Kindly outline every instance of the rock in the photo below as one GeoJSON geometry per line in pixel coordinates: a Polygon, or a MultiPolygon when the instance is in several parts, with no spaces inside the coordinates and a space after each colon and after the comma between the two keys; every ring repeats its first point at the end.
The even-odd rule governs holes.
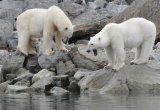
{"type": "MultiPolygon", "coordinates": [[[[12,74],[16,73],[19,68],[23,67],[24,59],[25,61],[25,56],[21,55],[16,55],[16,53],[11,53],[7,51],[3,50],[0,50],[0,65],[3,65],[2,71],[3,75],[4,78],[6,78],[6,74],[12,74]]],[[[6,81],[6,79],[4,79],[4,81],[6,81]]]]}
{"type": "Polygon", "coordinates": [[[3,65],[0,65],[0,82],[1,84],[4,80],[2,70],[3,65]]]}
{"type": "Polygon", "coordinates": [[[11,37],[13,32],[13,25],[9,22],[5,20],[1,20],[0,18],[0,25],[1,23],[0,28],[0,48],[6,48],[7,47],[7,43],[6,43],[9,37],[11,37]]]}
{"type": "Polygon", "coordinates": [[[33,84],[31,86],[32,90],[38,92],[42,92],[50,90],[55,84],[55,83],[52,77],[48,76],[46,77],[44,77],[37,81],[33,84]]]}
{"type": "Polygon", "coordinates": [[[70,92],[62,88],[58,87],[54,87],[50,90],[50,94],[51,93],[58,96],[61,95],[65,95],[69,93],[70,92]]]}
{"type": "Polygon", "coordinates": [[[19,81],[24,80],[24,79],[29,81],[30,83],[34,75],[28,71],[26,71],[26,72],[22,74],[15,78],[14,79],[12,82],[13,84],[19,81]]]}
{"type": "Polygon", "coordinates": [[[75,66],[72,62],[73,61],[69,61],[65,62],[61,61],[56,65],[57,74],[60,75],[69,74],[70,72],[74,72],[75,66]]]}
{"type": "MultiPolygon", "coordinates": [[[[81,68],[83,68],[91,70],[96,70],[102,68],[103,68],[104,63],[102,62],[100,62],[94,61],[90,59],[85,56],[80,54],[80,52],[79,52],[77,47],[73,48],[72,48],[70,52],[69,51],[70,57],[71,57],[73,62],[76,66],[76,67],[81,68]]],[[[84,47],[83,50],[85,51],[84,47]]]]}
{"type": "Polygon", "coordinates": [[[32,79],[32,83],[34,83],[39,80],[45,77],[51,77],[55,75],[55,73],[47,70],[45,69],[44,69],[40,71],[34,75],[32,79]]]}
{"type": "Polygon", "coordinates": [[[6,78],[7,81],[11,81],[17,76],[15,74],[8,74],[7,73],[6,78]]]}
{"type": "Polygon", "coordinates": [[[84,74],[86,74],[78,83],[81,88],[81,91],[84,92],[84,91],[88,92],[97,92],[102,93],[121,94],[142,94],[146,93],[153,94],[159,94],[160,92],[160,76],[159,74],[160,68],[159,64],[160,62],[157,62],[153,60],[149,60],[149,62],[148,64],[140,65],[125,65],[122,69],[117,72],[112,71],[114,70],[109,69],[105,70],[103,69],[95,71],[89,72],[84,72],[84,74]]]}
{"type": "Polygon", "coordinates": [[[157,37],[160,37],[159,35],[160,33],[160,23],[159,19],[160,15],[160,9],[159,0],[135,0],[129,7],[120,14],[119,15],[114,17],[110,20],[107,22],[114,22],[119,23],[126,20],[130,18],[137,17],[142,17],[147,19],[155,23],[155,24],[157,28],[157,37]]]}
{"type": "Polygon", "coordinates": [[[52,77],[55,82],[56,82],[56,86],[61,87],[67,87],[69,84],[69,79],[68,75],[56,75],[58,76],[54,76],[52,77]]]}
{"type": "Polygon", "coordinates": [[[21,93],[28,92],[26,93],[31,92],[31,88],[26,86],[22,86],[12,85],[8,85],[7,90],[6,88],[6,93],[13,93],[11,94],[16,93],[21,93]]]}
{"type": "Polygon", "coordinates": [[[26,67],[30,72],[35,73],[39,72],[41,69],[38,63],[38,56],[30,56],[32,57],[28,57],[26,67]]]}
{"type": "Polygon", "coordinates": [[[19,68],[23,67],[25,56],[21,55],[18,55],[15,53],[14,52],[12,53],[9,52],[4,50],[0,50],[0,64],[5,66],[3,67],[5,68],[6,67],[10,67],[19,68]]]}
{"type": "Polygon", "coordinates": [[[55,68],[57,63],[60,61],[66,61],[70,60],[69,55],[68,57],[68,53],[65,52],[55,51],[54,55],[51,56],[43,55],[38,58],[38,62],[41,68],[45,69],[54,68],[55,68]]]}
{"type": "Polygon", "coordinates": [[[109,2],[107,6],[106,7],[107,10],[111,12],[109,13],[112,13],[113,16],[116,16],[125,10],[128,6],[129,5],[118,5],[113,2],[109,2]]]}
{"type": "Polygon", "coordinates": [[[84,71],[86,72],[82,71],[77,71],[74,76],[75,79],[79,81],[80,80],[86,75],[92,73],[90,72],[86,71],[88,72],[84,71]]]}
{"type": "Polygon", "coordinates": [[[104,5],[108,5],[107,4],[106,0],[96,0],[93,2],[88,2],[89,6],[91,9],[95,9],[104,8],[106,6],[104,5]]]}
{"type": "Polygon", "coordinates": [[[68,2],[63,2],[60,7],[63,9],[61,10],[64,10],[68,15],[70,17],[74,18],[79,15],[85,12],[86,8],[83,6],[76,3],[72,3],[67,1],[68,2]]]}
{"type": "Polygon", "coordinates": [[[7,81],[0,84],[0,93],[5,93],[6,90],[10,82],[11,81],[7,81]]]}
{"type": "Polygon", "coordinates": [[[21,1],[11,0],[10,1],[6,0],[7,1],[0,1],[0,9],[13,9],[18,11],[21,12],[23,11],[23,8],[27,5],[23,2],[25,1],[21,1]]]}
{"type": "Polygon", "coordinates": [[[88,40],[79,40],[76,42],[76,46],[78,44],[86,44],[87,45],[88,44],[88,40]]]}
{"type": "Polygon", "coordinates": [[[136,0],[125,0],[129,5],[134,1],[136,0]]]}
{"type": "Polygon", "coordinates": [[[18,39],[16,38],[9,38],[7,41],[7,47],[12,50],[16,50],[18,42],[18,39]]]}
{"type": "Polygon", "coordinates": [[[24,10],[35,8],[49,8],[49,7],[54,5],[58,5],[58,1],[56,0],[44,0],[46,1],[42,0],[25,0],[25,2],[27,5],[24,10]]]}
{"type": "Polygon", "coordinates": [[[77,82],[75,81],[71,81],[68,87],[68,90],[71,92],[76,93],[80,93],[80,88],[77,82]]]}
{"type": "Polygon", "coordinates": [[[19,81],[14,84],[14,85],[21,86],[25,86],[29,87],[30,85],[30,81],[26,79],[23,79],[19,81]]]}

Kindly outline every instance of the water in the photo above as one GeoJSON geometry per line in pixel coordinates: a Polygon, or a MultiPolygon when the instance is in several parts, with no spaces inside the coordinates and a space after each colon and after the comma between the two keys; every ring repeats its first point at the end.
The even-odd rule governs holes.
{"type": "Polygon", "coordinates": [[[25,94],[10,94],[6,95],[2,94],[0,96],[0,110],[160,110],[160,96],[150,96],[146,95],[140,96],[118,96],[104,95],[92,94],[74,95],[74,94],[62,96],[46,95],[43,94],[39,95],[31,94],[33,95],[25,94]]]}

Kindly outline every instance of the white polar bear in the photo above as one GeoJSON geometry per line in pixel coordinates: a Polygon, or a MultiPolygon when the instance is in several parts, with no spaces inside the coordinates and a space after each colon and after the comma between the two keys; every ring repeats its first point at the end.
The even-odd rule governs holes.
{"type": "Polygon", "coordinates": [[[47,9],[31,9],[24,12],[17,17],[17,25],[18,39],[18,43],[17,50],[21,52],[26,55],[31,54],[36,54],[35,50],[30,43],[32,40],[30,39],[37,38],[42,38],[43,44],[42,42],[41,50],[42,54],[52,55],[53,54],[53,50],[51,48],[53,36],[55,35],[55,38],[56,44],[59,50],[65,51],[69,51],[65,48],[65,44],[61,40],[65,41],[71,37],[72,37],[73,31],[73,26],[70,20],[60,8],[56,6],[53,6],[47,9]]]}
{"type": "Polygon", "coordinates": [[[140,64],[147,63],[149,55],[151,51],[154,44],[156,33],[156,29],[155,24],[150,21],[143,18],[133,18],[119,24],[113,23],[108,24],[98,33],[92,38],[90,40],[88,43],[89,48],[88,51],[99,48],[103,48],[107,51],[106,52],[108,59],[108,63],[107,67],[111,67],[115,70],[118,70],[124,66],[125,56],[124,48],[135,48],[137,49],[135,59],[130,63],[135,64],[140,64]]]}

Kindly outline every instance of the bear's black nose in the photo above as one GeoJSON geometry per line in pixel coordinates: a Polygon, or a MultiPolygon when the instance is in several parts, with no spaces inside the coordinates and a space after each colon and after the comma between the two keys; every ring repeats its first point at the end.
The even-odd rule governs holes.
{"type": "Polygon", "coordinates": [[[88,50],[86,52],[90,53],[92,51],[88,50]]]}

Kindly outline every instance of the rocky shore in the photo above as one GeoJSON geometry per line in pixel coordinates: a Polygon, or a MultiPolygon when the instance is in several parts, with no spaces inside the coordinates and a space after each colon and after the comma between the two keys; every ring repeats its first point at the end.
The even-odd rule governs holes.
{"type": "Polygon", "coordinates": [[[159,44],[160,32],[160,23],[159,19],[160,15],[160,4],[159,0],[97,0],[89,0],[84,3],[80,0],[9,0],[1,0],[0,3],[0,93],[49,93],[57,95],[61,95],[71,93],[83,93],[96,92],[101,93],[122,94],[126,95],[131,94],[142,94],[146,93],[160,95],[160,48],[159,44]],[[130,65],[129,63],[134,57],[134,50],[130,50],[126,49],[126,66],[119,71],[117,73],[110,69],[104,69],[104,66],[107,64],[105,52],[102,50],[98,50],[98,56],[94,57],[93,53],[86,53],[88,39],[102,29],[105,24],[111,22],[121,22],[127,19],[134,17],[143,17],[148,19],[152,21],[156,24],[157,28],[157,36],[153,52],[151,53],[150,58],[148,64],[140,65],[130,65]],[[47,56],[43,55],[39,56],[28,56],[18,55],[15,51],[17,44],[16,22],[16,18],[19,14],[28,9],[33,8],[47,8],[53,5],[56,5],[63,9],[70,18],[74,25],[76,26],[73,37],[70,40],[66,47],[71,51],[67,53],[59,51],[54,48],[55,54],[51,56],[47,56]]]}

